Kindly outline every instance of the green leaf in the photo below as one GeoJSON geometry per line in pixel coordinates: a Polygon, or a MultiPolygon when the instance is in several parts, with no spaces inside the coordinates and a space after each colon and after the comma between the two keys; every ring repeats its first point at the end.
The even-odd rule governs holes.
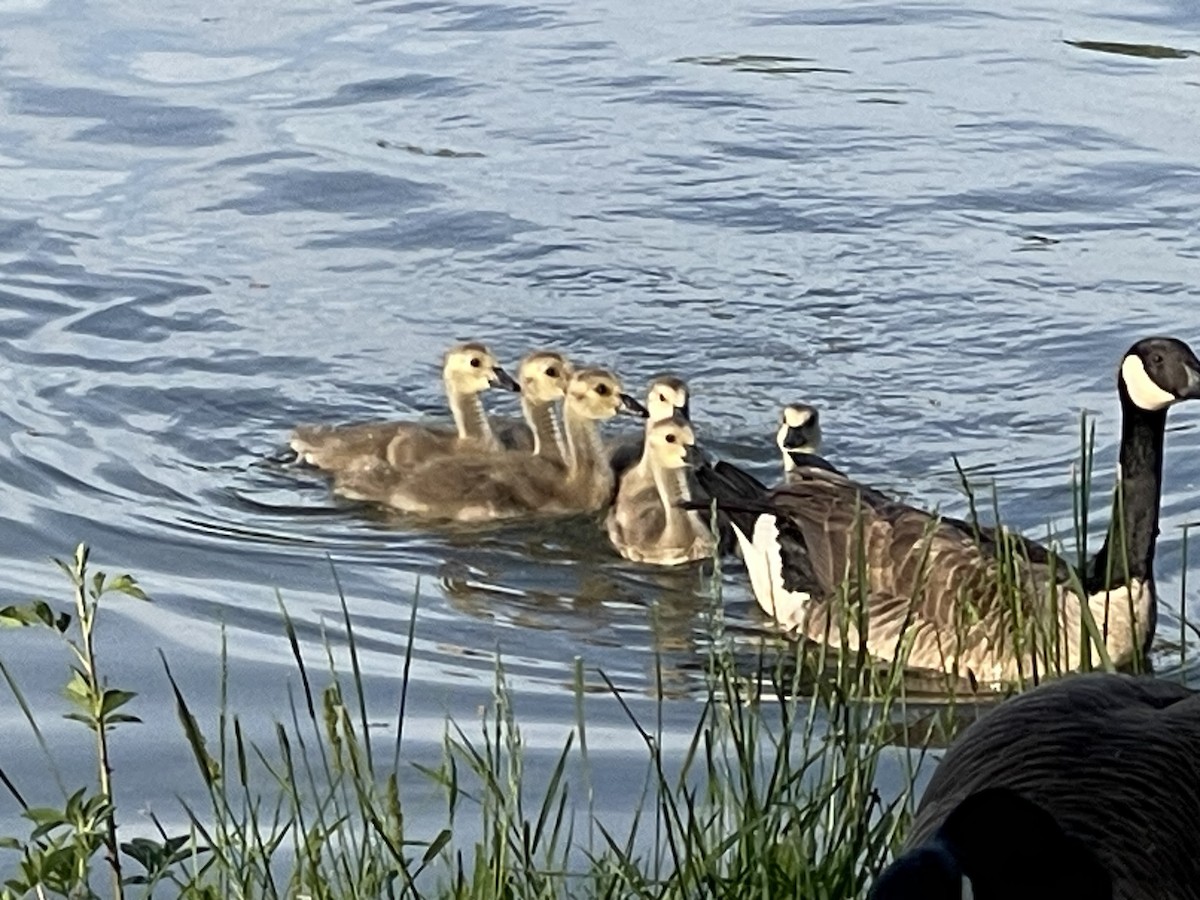
{"type": "Polygon", "coordinates": [[[89,713],[67,713],[62,716],[66,719],[79,722],[84,724],[94,731],[97,729],[97,724],[93,716],[89,713]]]}
{"type": "Polygon", "coordinates": [[[112,725],[122,723],[142,723],[142,720],[137,716],[129,714],[118,713],[107,716],[105,721],[107,725],[112,725]]]}
{"type": "Polygon", "coordinates": [[[135,692],[126,691],[115,689],[109,689],[104,691],[101,698],[100,711],[100,717],[104,718],[108,716],[137,696],[135,692]]]}
{"type": "Polygon", "coordinates": [[[44,807],[30,807],[22,812],[22,816],[37,824],[45,824],[49,823],[62,824],[66,822],[63,812],[54,808],[44,807]]]}
{"type": "Polygon", "coordinates": [[[0,849],[10,849],[19,850],[22,848],[22,844],[16,839],[11,837],[0,837],[0,849]]]}
{"type": "Polygon", "coordinates": [[[150,599],[138,584],[134,578],[128,574],[122,574],[114,578],[106,585],[105,590],[110,591],[119,592],[141,600],[149,601],[150,599]]]}
{"type": "Polygon", "coordinates": [[[450,840],[452,836],[450,829],[443,829],[431,842],[422,859],[422,864],[427,864],[437,856],[450,840]]]}

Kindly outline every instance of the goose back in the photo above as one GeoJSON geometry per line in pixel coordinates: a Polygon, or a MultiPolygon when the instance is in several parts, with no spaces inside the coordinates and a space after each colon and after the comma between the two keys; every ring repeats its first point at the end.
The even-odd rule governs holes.
{"type": "Polygon", "coordinates": [[[1068,676],[1006,701],[967,728],[948,750],[922,797],[905,849],[922,847],[960,803],[977,791],[1004,787],[1034,802],[1050,813],[1066,832],[1085,843],[1110,873],[1116,900],[1200,899],[1200,701],[1200,696],[1180,685],[1153,678],[1098,673],[1068,676]]]}

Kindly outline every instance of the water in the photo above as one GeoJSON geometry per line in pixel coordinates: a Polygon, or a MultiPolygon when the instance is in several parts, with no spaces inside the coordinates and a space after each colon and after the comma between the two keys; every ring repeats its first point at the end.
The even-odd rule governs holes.
{"type": "MultiPolygon", "coordinates": [[[[100,632],[102,658],[150,724],[117,732],[114,746],[127,800],[171,818],[175,794],[199,788],[175,725],[157,647],[202,715],[214,714],[221,628],[228,634],[234,707],[267,738],[294,671],[275,590],[317,662],[322,629],[340,618],[330,560],[347,595],[380,728],[392,716],[412,595],[420,579],[406,753],[435,758],[447,713],[469,725],[489,696],[501,656],[534,754],[552,755],[573,718],[572,661],[581,656],[593,686],[601,669],[648,715],[661,659],[667,732],[687,734],[708,635],[702,570],[655,571],[620,562],[591,523],[467,532],[404,529],[330,497],[323,480],[270,463],[293,423],[442,413],[437,357],[455,339],[484,338],[507,362],[542,344],[615,368],[637,392],[653,372],[675,370],[692,382],[694,416],[711,451],[773,475],[772,432],[779,404],[801,398],[821,405],[830,455],[843,467],[901,494],[962,512],[952,453],[981,481],[996,480],[1009,522],[1041,534],[1070,520],[1069,474],[1082,409],[1098,415],[1099,472],[1111,473],[1116,442],[1115,364],[1125,346],[1148,332],[1200,339],[1198,202],[1200,10],[1183,2],[1022,3],[1002,12],[976,1],[701,10],[694,3],[233,3],[10,1],[0,4],[0,427],[0,604],[66,593],[48,560],[86,539],[101,566],[137,573],[155,603],[113,602],[100,632]]],[[[1171,414],[1160,565],[1162,659],[1179,630],[1181,538],[1200,476],[1196,411],[1171,414]]],[[[56,718],[65,655],[43,637],[2,633],[0,658],[18,674],[68,772],[88,759],[80,731],[56,718]]],[[[614,702],[588,697],[598,778],[616,784],[640,745],[614,702]]],[[[3,767],[32,797],[53,796],[34,742],[9,699],[0,702],[3,767]]],[[[747,655],[780,646],[735,572],[725,578],[725,617],[747,655]]],[[[432,789],[409,819],[440,816],[432,789]]],[[[629,800],[617,789],[602,800],[618,812],[629,800]]],[[[17,811],[0,799],[0,822],[17,811]]]]}

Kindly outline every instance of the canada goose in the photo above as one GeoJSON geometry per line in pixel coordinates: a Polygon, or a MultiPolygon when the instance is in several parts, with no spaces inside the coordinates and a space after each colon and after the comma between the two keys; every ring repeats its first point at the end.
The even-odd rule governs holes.
{"type": "Polygon", "coordinates": [[[1112,878],[1087,845],[1066,833],[1057,820],[1039,805],[1006,788],[988,788],[965,797],[924,844],[905,853],[878,877],[867,900],[1065,900],[1113,900],[1112,878]]]}
{"type": "MultiPolygon", "coordinates": [[[[687,385],[683,380],[671,375],[661,375],[651,379],[647,392],[645,407],[648,412],[646,427],[647,432],[654,423],[665,420],[677,415],[690,422],[690,395],[687,385]]],[[[643,466],[645,437],[644,432],[641,436],[624,438],[613,444],[609,454],[615,480],[619,484],[626,473],[635,468],[638,472],[634,485],[637,489],[654,486],[647,465],[643,466]]]]}
{"type": "Polygon", "coordinates": [[[801,470],[807,467],[815,467],[837,472],[838,470],[819,455],[822,443],[822,434],[819,419],[819,411],[815,406],[805,403],[793,403],[783,407],[775,441],[781,452],[785,482],[803,478],[801,470]]]}
{"type": "MultiPolygon", "coordinates": [[[[1041,807],[1076,844],[1087,848],[1111,879],[1111,894],[1102,892],[1102,879],[1094,878],[1094,892],[1070,890],[1052,896],[1128,900],[1195,900],[1200,897],[1200,709],[1200,695],[1176,683],[1150,677],[1091,672],[1051,681],[1006,701],[964,730],[949,748],[923,794],[902,855],[893,866],[902,870],[934,848],[958,808],[986,789],[1006,789],[1041,807]]],[[[959,829],[965,842],[970,841],[980,872],[1022,868],[1024,853],[1036,851],[1022,820],[990,843],[959,829]]],[[[986,892],[986,884],[966,870],[966,862],[952,845],[939,861],[948,866],[956,862],[971,879],[975,900],[1002,895],[986,892]]],[[[1077,853],[1060,868],[1088,869],[1077,853]]],[[[889,900],[918,894],[880,893],[872,900],[889,900]]],[[[1022,892],[1002,896],[1051,897],[1051,893],[1022,892]]]]}
{"type": "Polygon", "coordinates": [[[480,343],[469,342],[454,346],[445,353],[443,360],[443,381],[456,428],[409,422],[374,422],[340,426],[310,425],[296,427],[289,443],[301,461],[325,470],[346,470],[386,463],[396,468],[405,468],[438,455],[467,449],[488,450],[503,447],[490,426],[479,395],[494,385],[516,392],[520,387],[500,366],[486,346],[480,343]]]}
{"type": "Polygon", "coordinates": [[[528,449],[535,455],[560,463],[564,461],[563,437],[553,405],[564,398],[573,370],[568,360],[557,351],[539,350],[527,354],[519,364],[517,378],[520,388],[524,421],[496,420],[494,428],[497,436],[506,447],[519,450],[528,449]]]}
{"type": "Polygon", "coordinates": [[[606,525],[610,539],[621,555],[630,560],[661,565],[677,565],[712,556],[715,544],[712,534],[697,512],[681,509],[679,504],[692,499],[687,475],[694,453],[695,437],[690,424],[679,415],[651,424],[646,434],[643,461],[648,463],[654,488],[648,491],[628,491],[623,484],[607,516],[606,525]]]}
{"type": "Polygon", "coordinates": [[[607,370],[592,368],[575,372],[569,383],[563,408],[567,460],[560,462],[526,453],[472,454],[439,458],[407,472],[373,471],[352,474],[335,482],[335,491],[352,499],[370,500],[428,518],[462,521],[488,521],[542,513],[557,514],[598,510],[612,495],[612,475],[597,430],[597,422],[621,413],[645,416],[647,412],[636,400],[621,392],[619,380],[607,370]]]}
{"type": "Polygon", "coordinates": [[[771,491],[729,463],[697,467],[698,482],[734,522],[756,600],[774,618],[814,639],[865,645],[873,656],[892,661],[908,643],[907,663],[914,667],[974,676],[979,681],[1009,681],[1035,670],[1035,662],[1055,656],[1065,668],[1078,668],[1091,643],[1081,638],[1084,602],[1103,634],[1108,655],[1119,666],[1148,651],[1156,620],[1153,562],[1159,515],[1164,427],[1168,408],[1177,401],[1200,397],[1200,361],[1186,344],[1173,338],[1148,338],[1133,345],[1122,359],[1117,379],[1122,415],[1119,480],[1107,539],[1085,569],[1079,572],[1032,540],[918,510],[835,473],[812,469],[793,482],[771,491]],[[848,622],[837,599],[842,580],[848,580],[851,598],[863,597],[861,613],[848,622]],[[1013,547],[1015,573],[1004,570],[1003,546],[1013,547]],[[1029,629],[1051,637],[1034,642],[1029,629]],[[1071,585],[1082,583],[1082,597],[1071,585]]]}

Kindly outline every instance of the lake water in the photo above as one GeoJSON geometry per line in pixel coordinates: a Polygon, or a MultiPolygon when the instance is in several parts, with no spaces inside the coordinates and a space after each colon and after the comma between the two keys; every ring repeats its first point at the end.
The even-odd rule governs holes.
{"type": "MultiPolygon", "coordinates": [[[[636,394],[662,369],[690,379],[694,418],[709,451],[774,475],[772,436],[780,404],[800,398],[821,406],[829,454],[842,467],[922,503],[963,511],[952,454],[985,486],[995,479],[1007,520],[1039,536],[1070,521],[1069,475],[1083,409],[1098,416],[1098,488],[1108,491],[1116,444],[1115,363],[1135,337],[1164,332],[1200,342],[1200,8],[1193,3],[1090,0],[1074,4],[947,2],[705,5],[690,3],[237,2],[1,0],[0,22],[0,604],[68,594],[49,559],[87,540],[100,567],[135,572],[156,602],[115,601],[105,610],[99,651],[116,684],[143,692],[133,709],[148,721],[113,738],[125,802],[172,820],[175,794],[200,788],[173,714],[157,651],[160,647],[201,716],[214,715],[222,626],[229,637],[232,706],[267,740],[295,679],[276,591],[317,663],[323,629],[340,618],[332,561],[358,632],[374,719],[392,718],[414,589],[420,584],[405,753],[436,759],[447,713],[472,728],[502,658],[535,761],[552,757],[574,717],[573,660],[605,673],[649,715],[658,663],[668,690],[663,727],[683,737],[693,725],[708,630],[703,569],[653,570],[620,561],[590,521],[467,532],[412,530],[332,499],[322,479],[270,462],[293,423],[443,414],[438,358],[449,342],[482,338],[510,365],[532,346],[558,346],[576,360],[614,366],[636,394]]],[[[1182,541],[1200,479],[1198,412],[1171,414],[1160,552],[1159,662],[1170,665],[1179,629],[1182,541]]],[[[0,656],[25,687],[72,783],[83,780],[90,746],[77,726],[57,718],[67,656],[47,636],[2,632],[0,656]]],[[[641,747],[614,701],[588,698],[596,778],[618,787],[641,747]]],[[[53,796],[38,750],[9,694],[2,693],[0,765],[34,799],[53,796]]],[[[724,617],[748,655],[781,647],[735,571],[725,574],[724,617]]],[[[433,788],[408,810],[413,821],[442,814],[433,788]]],[[[629,798],[617,787],[599,799],[616,813],[629,798]]],[[[6,830],[18,811],[5,793],[0,820],[6,830]]]]}

